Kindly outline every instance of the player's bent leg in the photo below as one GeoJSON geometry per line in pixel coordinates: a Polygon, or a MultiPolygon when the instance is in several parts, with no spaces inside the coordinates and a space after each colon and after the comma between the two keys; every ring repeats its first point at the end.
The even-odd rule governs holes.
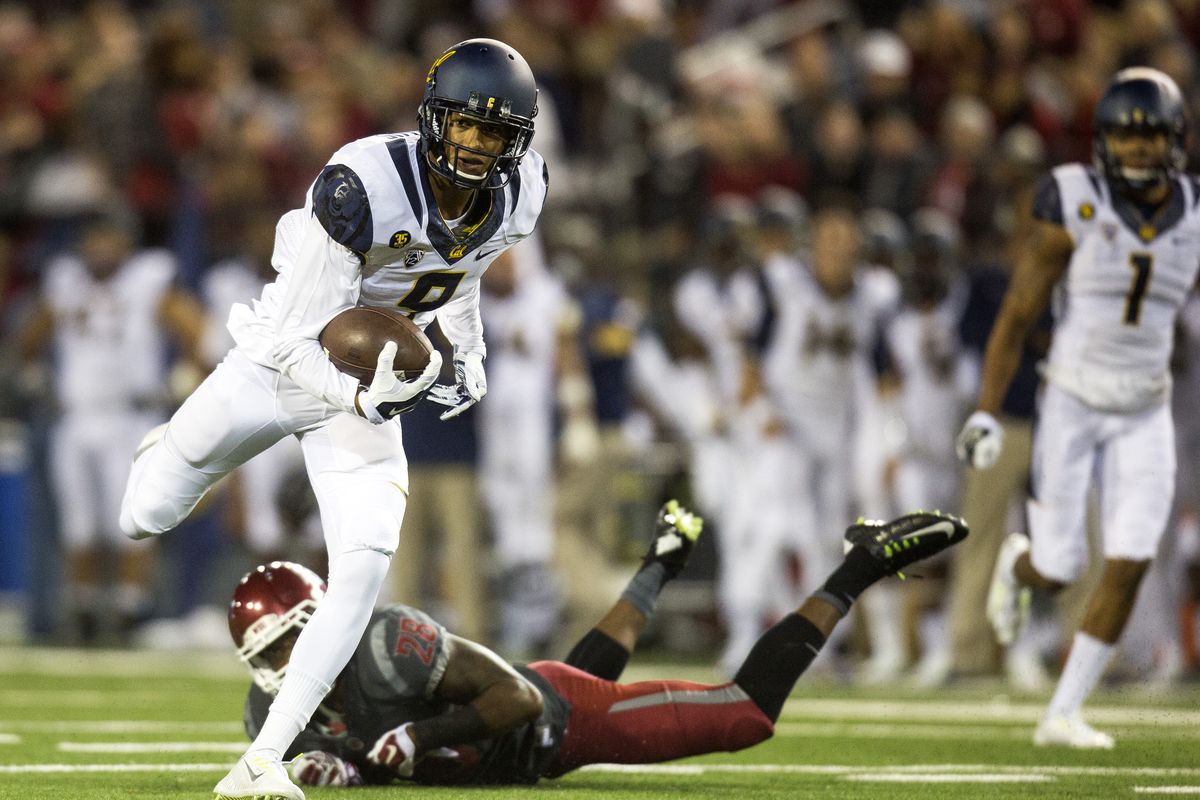
{"type": "Polygon", "coordinates": [[[290,432],[279,422],[275,386],[278,373],[253,363],[235,350],[214,370],[178,410],[155,441],[155,430],[145,436],[130,474],[121,504],[120,527],[128,537],[138,539],[167,532],[188,516],[209,489],[227,473],[290,432]]]}
{"type": "Polygon", "coordinates": [[[247,752],[247,758],[262,756],[277,762],[306,724],[354,651],[366,627],[398,541],[406,503],[407,473],[398,425],[390,424],[372,429],[368,422],[340,413],[318,427],[303,434],[301,442],[309,475],[320,506],[330,561],[328,586],[322,601],[298,637],[289,660],[289,667],[263,727],[247,752]]]}
{"type": "Polygon", "coordinates": [[[553,778],[590,763],[657,763],[700,754],[741,750],[766,740],[773,734],[774,725],[740,687],[734,684],[707,685],[681,681],[649,681],[617,685],[559,662],[535,662],[529,667],[545,677],[572,706],[571,721],[565,733],[561,750],[546,774],[553,778]]]}

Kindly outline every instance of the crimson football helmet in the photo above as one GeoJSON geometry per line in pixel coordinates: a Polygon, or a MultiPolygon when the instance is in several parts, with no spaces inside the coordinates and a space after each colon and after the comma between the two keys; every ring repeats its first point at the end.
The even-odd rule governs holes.
{"type": "Polygon", "coordinates": [[[274,670],[269,660],[261,654],[289,631],[299,631],[306,624],[326,590],[325,582],[309,568],[293,562],[275,561],[258,567],[243,577],[234,592],[228,611],[229,628],[240,659],[250,670],[256,684],[270,695],[276,695],[286,672],[286,665],[274,670]]]}

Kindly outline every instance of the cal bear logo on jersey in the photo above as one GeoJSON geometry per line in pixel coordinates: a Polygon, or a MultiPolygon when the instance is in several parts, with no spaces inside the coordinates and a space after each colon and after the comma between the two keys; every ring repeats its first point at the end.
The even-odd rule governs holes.
{"type": "Polygon", "coordinates": [[[1078,213],[1081,220],[1091,220],[1095,214],[1095,208],[1093,204],[1089,202],[1082,202],[1078,208],[1078,213]]]}
{"type": "Polygon", "coordinates": [[[400,230],[393,234],[389,242],[389,247],[395,249],[399,249],[408,244],[411,240],[411,234],[406,230],[400,230]]]}

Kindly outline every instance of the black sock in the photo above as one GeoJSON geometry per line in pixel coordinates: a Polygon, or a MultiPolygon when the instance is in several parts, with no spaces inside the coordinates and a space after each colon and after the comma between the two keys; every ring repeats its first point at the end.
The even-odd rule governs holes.
{"type": "Polygon", "coordinates": [[[619,678],[629,659],[631,653],[610,637],[597,629],[593,628],[574,646],[564,663],[582,670],[599,678],[614,681],[619,678]]]}
{"type": "Polygon", "coordinates": [[[849,552],[842,563],[830,576],[818,592],[814,596],[831,603],[844,615],[848,612],[850,605],[864,590],[886,575],[884,568],[865,548],[855,546],[849,552]]]}
{"type": "Polygon", "coordinates": [[[783,705],[801,674],[806,670],[825,643],[825,637],[811,621],[796,613],[791,613],[760,637],[738,671],[734,680],[773,723],[777,720],[783,705]]]}

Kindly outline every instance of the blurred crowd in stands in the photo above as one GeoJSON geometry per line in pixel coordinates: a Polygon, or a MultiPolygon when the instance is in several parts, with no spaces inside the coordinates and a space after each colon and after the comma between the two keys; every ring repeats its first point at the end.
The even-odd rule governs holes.
{"type": "MultiPolygon", "coordinates": [[[[0,3],[0,491],[0,606],[17,609],[19,634],[36,642],[178,646],[225,640],[218,612],[237,577],[261,560],[282,555],[321,567],[320,536],[298,456],[286,443],[227,482],[181,532],[132,547],[120,540],[111,498],[138,438],[125,427],[161,419],[225,353],[224,316],[269,280],[275,219],[301,203],[314,177],[341,143],[377,132],[412,130],[428,64],[450,43],[485,34],[514,45],[532,65],[541,89],[534,146],[549,162],[550,198],[536,241],[495,266],[484,281],[490,394],[478,408],[449,424],[422,408],[403,418],[413,486],[391,597],[419,603],[467,635],[518,655],[543,655],[610,603],[648,537],[654,508],[669,495],[694,503],[711,521],[707,547],[665,596],[657,640],[672,651],[724,650],[723,663],[736,665],[760,631],[824,575],[847,522],[929,505],[966,514],[977,534],[922,580],[875,591],[849,636],[827,651],[830,672],[876,682],[907,674],[925,684],[999,672],[1032,689],[1055,664],[1079,606],[1070,596],[1006,656],[994,648],[983,619],[983,597],[1001,535],[1020,528],[1039,358],[1050,331],[1034,339],[1006,405],[1007,459],[992,473],[967,475],[953,460],[953,437],[973,404],[981,352],[1022,238],[1033,182],[1053,164],[1091,160],[1091,108],[1117,68],[1146,63],[1174,77],[1200,120],[1200,4],[1189,0],[952,0],[896,3],[760,0],[145,0],[0,3]],[[102,344],[106,324],[117,340],[136,306],[143,315],[139,344],[102,344]]],[[[1200,307],[1190,305],[1177,343],[1178,509],[1116,670],[1171,680],[1197,671],[1200,420],[1200,307]]]]}

